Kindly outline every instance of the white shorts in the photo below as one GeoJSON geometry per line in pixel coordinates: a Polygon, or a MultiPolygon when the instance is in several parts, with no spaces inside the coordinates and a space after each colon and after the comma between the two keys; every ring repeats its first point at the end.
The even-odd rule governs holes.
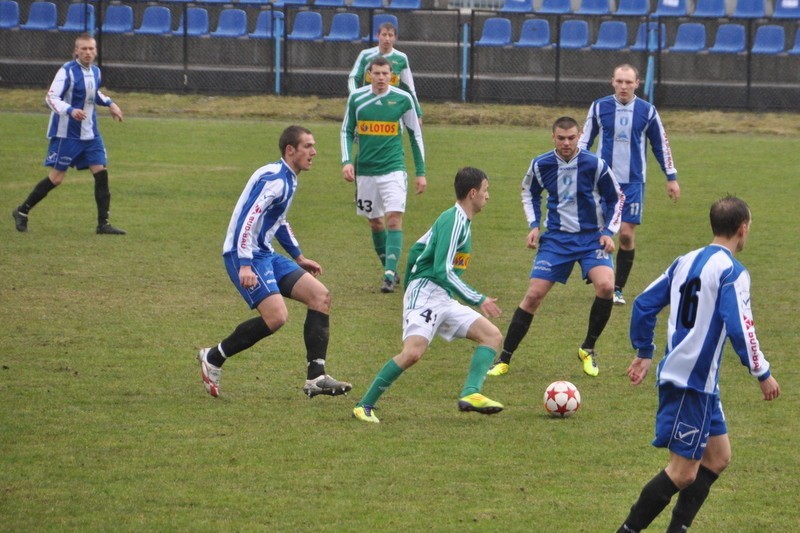
{"type": "Polygon", "coordinates": [[[448,341],[458,338],[466,338],[470,326],[483,315],[468,306],[462,304],[455,300],[442,288],[432,281],[425,279],[418,279],[412,281],[406,290],[404,298],[404,314],[403,341],[413,335],[424,337],[430,343],[436,334],[448,341]]]}
{"type": "Polygon", "coordinates": [[[396,171],[385,175],[377,176],[356,176],[356,199],[357,215],[372,219],[384,217],[386,212],[400,212],[404,214],[407,194],[407,173],[403,171],[396,171]]]}

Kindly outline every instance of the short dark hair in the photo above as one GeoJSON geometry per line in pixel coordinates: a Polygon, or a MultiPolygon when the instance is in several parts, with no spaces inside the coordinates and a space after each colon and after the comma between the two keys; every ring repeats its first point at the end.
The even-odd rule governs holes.
{"type": "Polygon", "coordinates": [[[624,69],[628,70],[628,69],[633,71],[636,79],[639,79],[639,72],[637,68],[630,64],[626,63],[616,66],[611,76],[615,76],[617,70],[624,69]]]}
{"type": "Polygon", "coordinates": [[[463,167],[457,171],[454,182],[454,187],[457,200],[464,200],[472,189],[480,189],[483,181],[488,180],[488,176],[482,170],[472,167],[463,167]]]}
{"type": "Polygon", "coordinates": [[[574,118],[566,116],[562,116],[555,121],[552,127],[552,132],[554,133],[556,129],[568,130],[574,127],[575,128],[580,129],[578,122],[574,118]]]}
{"type": "Polygon", "coordinates": [[[75,39],[75,44],[77,47],[77,42],[82,41],[95,40],[94,36],[87,32],[83,32],[79,34],[78,34],[75,39]]]}
{"type": "Polygon", "coordinates": [[[378,28],[378,33],[379,35],[382,30],[388,30],[392,31],[397,37],[397,29],[395,25],[391,22],[383,22],[378,28]]]}
{"type": "Polygon", "coordinates": [[[713,203],[710,209],[710,222],[714,236],[725,237],[731,237],[735,235],[742,224],[750,221],[751,216],[748,204],[744,201],[732,195],[727,195],[713,203]]]}
{"type": "Polygon", "coordinates": [[[293,125],[286,128],[282,133],[279,140],[279,147],[281,155],[283,158],[287,146],[293,146],[295,149],[300,144],[300,137],[304,134],[312,135],[312,132],[306,128],[298,125],[293,125]]]}
{"type": "Polygon", "coordinates": [[[391,63],[384,57],[382,56],[378,56],[369,63],[368,70],[371,71],[373,66],[382,66],[389,65],[391,68],[391,63]]]}

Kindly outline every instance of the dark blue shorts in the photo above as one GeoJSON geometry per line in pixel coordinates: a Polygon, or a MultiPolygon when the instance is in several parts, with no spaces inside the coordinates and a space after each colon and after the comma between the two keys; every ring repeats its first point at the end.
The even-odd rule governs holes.
{"type": "Polygon", "coordinates": [[[63,171],[71,167],[82,170],[94,165],[107,166],[106,150],[101,136],[94,139],[88,140],[53,138],[50,141],[44,165],[63,171]]]}
{"type": "Polygon", "coordinates": [[[656,447],[666,448],[675,453],[690,460],[700,460],[704,454],[709,436],[718,436],[728,433],[720,400],[718,395],[703,393],[690,389],[681,388],[669,383],[659,384],[659,405],[656,417],[655,438],[652,443],[656,447]]]}
{"type": "Polygon", "coordinates": [[[302,269],[296,262],[281,255],[274,253],[253,257],[252,268],[258,279],[256,286],[251,288],[244,288],[241,284],[239,278],[239,260],[235,253],[233,254],[223,254],[224,264],[231,280],[251,309],[255,309],[264,299],[273,294],[281,293],[280,286],[281,280],[292,273],[302,269]]]}

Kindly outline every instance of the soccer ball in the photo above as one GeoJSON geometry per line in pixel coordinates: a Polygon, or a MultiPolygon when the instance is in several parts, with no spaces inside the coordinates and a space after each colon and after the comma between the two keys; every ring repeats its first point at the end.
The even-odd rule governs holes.
{"type": "Polygon", "coordinates": [[[570,416],[576,412],[580,406],[581,398],[579,391],[571,382],[565,381],[557,381],[550,384],[545,391],[543,400],[545,409],[551,416],[564,418],[570,416]]]}

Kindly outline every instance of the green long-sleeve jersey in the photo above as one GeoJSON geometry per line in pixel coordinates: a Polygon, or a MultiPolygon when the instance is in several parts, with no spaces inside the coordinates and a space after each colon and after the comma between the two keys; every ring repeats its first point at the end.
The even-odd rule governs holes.
{"type": "Polygon", "coordinates": [[[379,47],[376,46],[362,51],[357,58],[348,78],[348,91],[352,92],[363,86],[370,85],[371,81],[368,69],[370,62],[380,56],[388,60],[391,66],[392,74],[390,84],[411,94],[418,114],[422,118],[422,112],[416,92],[409,62],[407,55],[399,50],[393,49],[387,54],[381,54],[379,47]]]}
{"type": "Polygon", "coordinates": [[[372,90],[372,86],[367,86],[350,93],[340,135],[342,158],[342,165],[355,162],[356,176],[377,176],[406,170],[402,133],[404,128],[408,130],[416,172],[416,176],[425,176],[424,147],[420,125],[411,95],[403,90],[389,86],[384,94],[375,94],[372,90]],[[358,154],[356,159],[352,153],[355,134],[358,134],[358,154]]]}
{"type": "Polygon", "coordinates": [[[471,222],[460,205],[456,205],[441,214],[430,229],[411,247],[408,256],[405,285],[414,280],[424,278],[432,281],[448,292],[451,296],[456,295],[464,301],[472,305],[480,305],[487,297],[461,280],[461,276],[468,266],[472,254],[471,222]]]}

